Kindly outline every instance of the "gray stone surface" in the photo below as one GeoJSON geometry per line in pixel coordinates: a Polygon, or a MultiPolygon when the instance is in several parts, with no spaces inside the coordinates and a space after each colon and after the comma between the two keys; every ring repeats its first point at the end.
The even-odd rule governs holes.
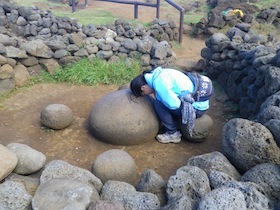
{"type": "Polygon", "coordinates": [[[167,205],[166,205],[160,209],[162,210],[181,209],[191,210],[195,210],[197,209],[197,205],[194,205],[192,201],[189,196],[185,195],[182,195],[181,197],[169,199],[167,205]]]}
{"type": "Polygon", "coordinates": [[[211,117],[209,115],[205,114],[199,118],[195,119],[195,122],[193,130],[192,136],[190,136],[188,130],[188,126],[182,124],[181,127],[181,132],[184,138],[185,137],[188,141],[195,142],[201,142],[205,140],[208,136],[210,132],[213,125],[213,121],[211,117]]]}
{"type": "Polygon", "coordinates": [[[142,173],[139,181],[136,185],[135,187],[137,191],[144,192],[149,192],[155,194],[159,199],[161,206],[164,206],[166,203],[166,183],[161,176],[151,169],[147,169],[142,173]]]}
{"type": "Polygon", "coordinates": [[[230,181],[234,181],[235,179],[231,176],[226,173],[220,171],[216,171],[210,170],[208,176],[211,188],[214,189],[221,187],[221,186],[230,181]]]}
{"type": "Polygon", "coordinates": [[[114,201],[118,201],[122,203],[125,207],[127,209],[136,209],[140,210],[149,209],[159,209],[160,205],[159,199],[158,198],[155,194],[146,192],[137,192],[134,186],[124,182],[109,180],[103,185],[102,190],[100,195],[102,200],[114,201]]]}
{"type": "Polygon", "coordinates": [[[209,193],[204,196],[198,206],[197,210],[206,210],[204,209],[211,210],[222,210],[220,209],[229,210],[247,210],[246,204],[244,196],[240,190],[232,188],[219,188],[213,190],[209,193]]]}
{"type": "Polygon", "coordinates": [[[40,182],[38,177],[33,177],[24,175],[20,175],[15,173],[11,173],[10,175],[5,178],[5,181],[14,181],[23,184],[27,192],[33,197],[40,183],[38,182],[40,182]]]}
{"type": "Polygon", "coordinates": [[[231,189],[232,188],[238,189],[239,190],[243,193],[247,209],[265,209],[269,210],[272,209],[270,203],[268,202],[270,202],[267,196],[265,195],[264,190],[262,187],[252,182],[243,182],[233,181],[231,182],[226,182],[222,187],[222,188],[226,187],[231,189]]]}
{"type": "Polygon", "coordinates": [[[75,166],[61,160],[53,160],[46,165],[40,177],[40,183],[42,184],[51,179],[60,179],[58,178],[75,180],[81,182],[94,186],[99,193],[102,187],[102,183],[101,180],[94,175],[89,171],[85,169],[75,166]]]}
{"type": "Polygon", "coordinates": [[[263,163],[256,166],[249,170],[242,176],[241,181],[248,182],[253,182],[262,187],[264,191],[268,198],[272,201],[275,206],[280,206],[280,165],[278,164],[267,163],[263,163]]]}
{"type": "Polygon", "coordinates": [[[109,180],[113,180],[122,181],[129,183],[133,183],[135,181],[137,172],[137,167],[133,158],[125,151],[118,149],[112,149],[104,152],[98,155],[94,161],[92,165],[92,173],[97,177],[104,183],[109,180]]]}
{"type": "Polygon", "coordinates": [[[196,166],[200,168],[205,171],[208,175],[209,176],[210,171],[214,171],[213,170],[222,172],[227,174],[232,177],[236,180],[239,180],[241,176],[239,172],[237,170],[230,162],[221,152],[215,151],[213,152],[204,154],[196,156],[189,158],[186,165],[191,166],[196,166]]]}
{"type": "Polygon", "coordinates": [[[36,172],[43,168],[44,165],[46,160],[46,156],[42,153],[32,148],[27,145],[18,143],[11,143],[7,145],[8,150],[9,149],[15,153],[18,159],[18,163],[15,169],[14,170],[15,173],[23,175],[28,175],[36,172]]]}
{"type": "Polygon", "coordinates": [[[75,180],[65,179],[52,179],[40,185],[32,199],[32,206],[33,210],[59,210],[63,209],[72,210],[86,210],[92,200],[92,202],[99,200],[100,196],[94,187],[87,184],[75,180]]]}
{"type": "Polygon", "coordinates": [[[280,119],[271,119],[265,123],[264,126],[265,126],[269,129],[273,136],[279,148],[280,146],[280,131],[279,133],[280,129],[280,119]]]}
{"type": "Polygon", "coordinates": [[[125,210],[125,209],[124,205],[120,202],[116,201],[104,201],[100,200],[98,201],[97,201],[93,203],[89,206],[88,210],[125,210]]]}
{"type": "Polygon", "coordinates": [[[153,140],[157,134],[159,129],[159,122],[155,113],[153,107],[151,103],[147,97],[139,97],[137,98],[133,96],[130,90],[126,89],[122,89],[110,93],[101,98],[100,100],[95,103],[90,113],[89,122],[91,130],[94,136],[103,141],[111,144],[120,145],[134,145],[144,143],[148,141],[153,140]]]}
{"type": "Polygon", "coordinates": [[[27,193],[23,184],[17,182],[11,181],[7,181],[1,184],[0,185],[0,209],[7,210],[16,210],[14,209],[21,210],[28,210],[30,206],[32,197],[31,195],[27,193]]]}
{"type": "Polygon", "coordinates": [[[271,163],[280,164],[280,149],[277,145],[270,131],[266,127],[259,123],[240,118],[236,118],[229,121],[225,124],[223,128],[222,139],[222,152],[229,160],[241,173],[247,171],[258,164],[270,162],[271,163]]]}
{"type": "Polygon", "coordinates": [[[184,166],[176,170],[176,175],[171,176],[168,181],[167,183],[167,187],[166,191],[168,200],[168,204],[175,201],[179,199],[183,196],[187,196],[191,203],[192,208],[196,209],[202,197],[203,197],[210,191],[211,191],[210,187],[209,180],[206,173],[201,169],[195,166],[184,166]]]}
{"type": "Polygon", "coordinates": [[[42,124],[49,128],[58,130],[63,129],[67,127],[72,123],[73,119],[73,113],[71,109],[67,106],[63,104],[51,104],[47,106],[41,111],[41,116],[40,116],[42,124]]]}

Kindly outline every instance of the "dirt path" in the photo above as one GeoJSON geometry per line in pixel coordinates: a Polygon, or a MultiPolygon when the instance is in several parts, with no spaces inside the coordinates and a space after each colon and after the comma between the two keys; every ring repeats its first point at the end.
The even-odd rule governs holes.
{"type": "MultiPolygon", "coordinates": [[[[178,144],[162,144],[153,139],[148,143],[142,145],[132,146],[121,146],[111,145],[99,141],[89,134],[87,126],[88,124],[88,117],[94,103],[106,94],[119,88],[115,86],[70,86],[63,84],[39,84],[33,86],[27,90],[23,90],[6,99],[0,109],[0,143],[4,145],[14,142],[26,144],[43,153],[47,156],[47,162],[56,159],[60,159],[77,166],[90,170],[91,166],[97,155],[107,150],[115,148],[124,150],[130,154],[134,159],[138,168],[138,179],[144,170],[149,169],[153,169],[166,180],[177,171],[175,170],[184,165],[188,159],[192,156],[220,150],[222,127],[226,121],[224,104],[215,100],[215,96],[212,98],[211,107],[208,111],[208,115],[212,117],[214,124],[208,139],[201,143],[191,143],[183,141],[178,144]],[[74,121],[68,128],[58,131],[48,130],[41,126],[40,121],[40,114],[43,108],[48,105],[54,103],[61,103],[66,105],[71,108],[74,114],[74,121]]],[[[200,58],[200,51],[204,46],[204,40],[195,39],[185,36],[183,39],[182,48],[178,49],[174,49],[178,57],[178,62],[182,63],[195,62],[200,58]]],[[[117,4],[112,4],[114,8],[107,8],[112,10],[114,9],[123,14],[123,5],[117,4]]],[[[140,12],[142,17],[147,17],[150,11],[146,10],[146,13],[140,12]]]]}
{"type": "Polygon", "coordinates": [[[106,94],[117,89],[115,86],[70,86],[62,84],[40,84],[34,86],[27,90],[19,92],[10,98],[5,100],[4,107],[0,109],[0,114],[1,118],[0,122],[1,144],[6,145],[12,142],[27,144],[33,148],[44,153],[47,157],[47,161],[58,159],[64,160],[71,164],[85,168],[90,170],[91,166],[97,155],[109,149],[122,149],[129,153],[134,159],[137,165],[139,176],[146,169],[151,168],[166,179],[175,173],[176,169],[184,165],[189,157],[200,154],[220,150],[221,134],[221,130],[225,120],[223,116],[223,105],[218,102],[214,99],[211,107],[208,113],[214,120],[214,126],[208,138],[205,142],[196,144],[183,141],[178,144],[162,144],[154,140],[146,144],[134,146],[121,146],[111,145],[101,142],[93,137],[88,131],[88,117],[94,103],[106,94]],[[55,131],[46,129],[40,125],[40,114],[42,109],[46,106],[53,103],[61,103],[66,105],[72,109],[74,114],[74,121],[69,127],[63,130],[55,131]]]}

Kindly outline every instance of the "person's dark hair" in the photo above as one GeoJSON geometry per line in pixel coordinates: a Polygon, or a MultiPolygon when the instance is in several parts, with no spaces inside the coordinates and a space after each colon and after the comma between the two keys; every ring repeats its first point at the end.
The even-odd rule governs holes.
{"type": "Polygon", "coordinates": [[[151,73],[151,71],[147,70],[148,71],[143,71],[143,73],[139,75],[132,80],[130,84],[130,88],[134,96],[135,95],[137,97],[141,96],[142,92],[141,87],[146,84],[147,84],[147,83],[144,76],[147,73],[151,73]]]}

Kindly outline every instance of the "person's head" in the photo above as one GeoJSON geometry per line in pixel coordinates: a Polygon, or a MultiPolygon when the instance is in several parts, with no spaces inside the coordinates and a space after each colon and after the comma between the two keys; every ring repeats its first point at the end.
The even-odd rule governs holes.
{"type": "Polygon", "coordinates": [[[151,71],[144,71],[144,72],[133,79],[130,84],[130,88],[133,94],[137,97],[151,94],[152,92],[153,94],[153,90],[147,83],[144,76],[147,73],[151,73],[151,71]]]}

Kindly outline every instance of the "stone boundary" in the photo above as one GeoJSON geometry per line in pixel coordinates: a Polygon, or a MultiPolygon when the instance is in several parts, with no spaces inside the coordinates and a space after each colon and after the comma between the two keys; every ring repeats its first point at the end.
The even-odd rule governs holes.
{"type": "Polygon", "coordinates": [[[46,70],[51,74],[57,69],[70,63],[75,62],[85,57],[92,58],[96,57],[111,62],[119,61],[121,59],[138,59],[143,68],[150,69],[158,65],[167,67],[172,65],[176,57],[175,53],[171,50],[171,46],[169,42],[178,38],[178,31],[174,22],[155,19],[146,27],[140,24],[134,26],[131,22],[120,19],[117,19],[114,24],[105,26],[83,25],[70,18],[54,16],[50,11],[45,11],[41,10],[36,7],[24,7],[1,0],[0,7],[0,94],[8,93],[16,87],[22,86],[26,84],[31,76],[36,75],[46,70]]]}
{"type": "MultiPolygon", "coordinates": [[[[194,35],[212,35],[222,29],[228,27],[232,27],[239,23],[245,23],[257,25],[260,24],[265,24],[274,25],[276,29],[280,30],[280,9],[275,7],[260,9],[254,5],[248,4],[248,1],[242,0],[234,0],[230,1],[221,0],[217,0],[215,4],[218,4],[208,13],[207,17],[203,17],[194,27],[194,35]],[[234,9],[241,10],[242,14],[240,12],[232,13],[229,12],[229,8],[234,9]]],[[[208,4],[210,4],[208,0],[208,4]]]]}
{"type": "MultiPolygon", "coordinates": [[[[241,117],[253,119],[265,108],[260,106],[267,100],[274,95],[278,98],[279,96],[280,84],[280,42],[269,36],[262,36],[258,34],[254,34],[251,29],[249,24],[241,23],[228,30],[226,34],[216,33],[206,40],[206,47],[202,49],[201,54],[204,59],[206,72],[213,79],[217,79],[225,90],[230,100],[232,100],[239,104],[240,113],[241,117]]],[[[272,119],[280,119],[278,111],[274,110],[270,117],[272,119]]],[[[270,105],[264,106],[269,109],[273,106],[279,107],[275,101],[270,101],[270,105]]],[[[269,119],[264,120],[268,121],[269,119]]]]}

